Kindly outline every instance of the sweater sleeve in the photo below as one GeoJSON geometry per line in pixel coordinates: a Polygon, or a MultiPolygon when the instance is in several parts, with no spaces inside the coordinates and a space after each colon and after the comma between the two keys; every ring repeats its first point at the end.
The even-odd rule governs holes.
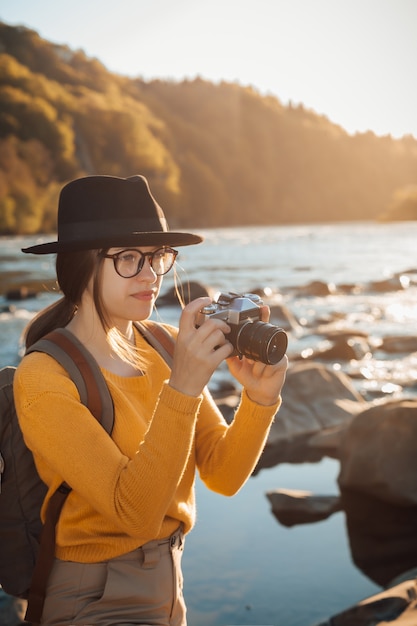
{"type": "MultiPolygon", "coordinates": [[[[208,488],[223,495],[234,495],[244,484],[253,472],[266,443],[270,428],[281,404],[281,397],[273,406],[262,406],[250,400],[244,389],[232,423],[228,425],[215,403],[209,391],[206,389],[196,425],[196,460],[199,473],[201,478],[208,488]]],[[[175,338],[178,332],[177,328],[170,326],[166,326],[175,338]]]]}
{"type": "Polygon", "coordinates": [[[204,400],[197,423],[196,438],[197,460],[198,467],[201,478],[208,488],[224,495],[234,495],[243,485],[252,473],[264,448],[272,423],[281,403],[281,398],[274,406],[261,406],[251,401],[244,390],[240,402],[231,425],[227,424],[221,415],[209,393],[205,394],[204,400]]]}
{"type": "Polygon", "coordinates": [[[76,387],[63,368],[47,355],[34,352],[23,359],[16,372],[14,390],[17,412],[26,443],[33,452],[39,473],[49,487],[49,495],[64,480],[100,513],[112,522],[117,528],[133,537],[157,536],[164,517],[187,464],[193,447],[196,417],[202,399],[186,396],[163,384],[156,396],[154,412],[149,422],[149,426],[132,459],[125,455],[86,408],[80,402],[76,387]]]}

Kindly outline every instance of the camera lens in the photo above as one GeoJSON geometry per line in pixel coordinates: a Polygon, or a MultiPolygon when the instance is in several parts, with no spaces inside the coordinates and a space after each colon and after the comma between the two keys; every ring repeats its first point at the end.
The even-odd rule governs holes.
{"type": "Polygon", "coordinates": [[[258,321],[256,322],[249,322],[243,325],[239,330],[236,340],[236,348],[240,354],[256,361],[260,361],[266,364],[275,364],[279,362],[286,352],[288,342],[287,335],[283,329],[265,322],[258,321]]]}

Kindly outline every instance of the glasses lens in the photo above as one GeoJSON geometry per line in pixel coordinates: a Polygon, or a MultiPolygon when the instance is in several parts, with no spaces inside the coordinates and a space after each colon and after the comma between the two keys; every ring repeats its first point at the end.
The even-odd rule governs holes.
{"type": "Polygon", "coordinates": [[[176,255],[175,251],[169,248],[162,248],[155,251],[150,258],[151,258],[151,265],[154,272],[158,275],[162,275],[168,272],[172,267],[174,263],[176,255]]]}
{"type": "Polygon", "coordinates": [[[144,258],[139,251],[133,250],[127,250],[118,254],[115,258],[116,269],[118,273],[121,277],[128,278],[135,276],[141,269],[143,265],[144,258]]]}
{"type": "Polygon", "coordinates": [[[113,258],[114,260],[117,272],[121,277],[128,278],[136,276],[142,270],[146,256],[148,256],[152,269],[158,276],[167,273],[173,265],[178,252],[170,248],[161,248],[152,253],[143,253],[133,249],[123,251],[113,258]]]}

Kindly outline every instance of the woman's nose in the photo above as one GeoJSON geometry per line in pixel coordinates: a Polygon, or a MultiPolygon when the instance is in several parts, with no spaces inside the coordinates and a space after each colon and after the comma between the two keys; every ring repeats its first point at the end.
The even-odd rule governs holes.
{"type": "Polygon", "coordinates": [[[153,269],[151,264],[151,260],[149,256],[146,256],[142,267],[140,271],[135,277],[143,281],[144,279],[148,282],[155,282],[158,277],[153,269]]]}

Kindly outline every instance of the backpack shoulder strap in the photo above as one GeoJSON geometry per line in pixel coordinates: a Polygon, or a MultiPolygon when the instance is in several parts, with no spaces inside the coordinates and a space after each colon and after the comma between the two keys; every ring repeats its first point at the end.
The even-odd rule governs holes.
{"type": "Polygon", "coordinates": [[[0,390],[2,390],[6,388],[10,388],[11,384],[12,386],[14,376],[15,368],[14,366],[6,366],[0,369],[0,390]]]}
{"type": "MultiPolygon", "coordinates": [[[[26,353],[37,351],[47,353],[64,367],[77,387],[81,401],[101,424],[110,435],[112,431],[114,420],[114,410],[112,398],[99,366],[91,354],[73,334],[66,329],[62,328],[53,331],[31,346],[26,353]]],[[[66,499],[71,490],[69,485],[63,482],[50,498],[41,537],[39,555],[35,565],[28,600],[26,619],[33,624],[40,624],[46,592],[46,586],[53,563],[55,554],[56,532],[56,525],[66,499]]]]}
{"type": "Polygon", "coordinates": [[[156,349],[157,352],[163,357],[167,364],[168,364],[171,368],[175,345],[175,340],[165,327],[160,323],[150,320],[145,320],[147,321],[135,322],[135,326],[149,344],[156,349]]]}
{"type": "MultiPolygon", "coordinates": [[[[2,417],[0,424],[0,436],[2,437],[7,424],[9,423],[13,410],[14,405],[13,400],[13,382],[15,370],[15,366],[6,366],[0,369],[0,401],[2,417]]],[[[5,469],[5,464],[0,448],[0,494],[1,492],[2,476],[5,469]]]]}
{"type": "Polygon", "coordinates": [[[114,420],[114,408],[110,392],[99,366],[94,358],[81,342],[69,331],[64,328],[60,328],[53,331],[35,343],[27,350],[26,354],[37,351],[47,353],[64,367],[77,387],[81,401],[91,412],[109,434],[112,432],[114,420]]]}

